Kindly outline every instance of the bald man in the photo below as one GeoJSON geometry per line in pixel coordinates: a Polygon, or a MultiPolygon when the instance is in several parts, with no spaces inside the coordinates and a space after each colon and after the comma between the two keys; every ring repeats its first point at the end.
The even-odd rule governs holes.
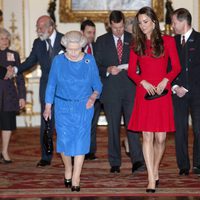
{"type": "MultiPolygon", "coordinates": [[[[30,54],[26,60],[19,66],[17,66],[18,70],[18,74],[28,70],[37,64],[39,64],[41,68],[42,74],[40,80],[40,87],[39,91],[41,107],[41,123],[40,132],[41,154],[41,159],[37,164],[38,167],[43,167],[47,166],[51,164],[52,156],[52,154],[47,154],[43,143],[43,135],[45,127],[45,122],[43,118],[42,114],[44,110],[45,102],[45,92],[48,79],[48,77],[51,65],[53,58],[58,54],[63,52],[63,48],[60,43],[63,34],[60,33],[56,31],[55,25],[54,21],[48,16],[44,15],[40,17],[39,17],[36,23],[36,29],[38,37],[39,38],[35,39],[33,45],[32,50],[30,54]]],[[[53,115],[51,120],[50,123],[51,130],[50,134],[52,137],[54,128],[53,115]]]]}

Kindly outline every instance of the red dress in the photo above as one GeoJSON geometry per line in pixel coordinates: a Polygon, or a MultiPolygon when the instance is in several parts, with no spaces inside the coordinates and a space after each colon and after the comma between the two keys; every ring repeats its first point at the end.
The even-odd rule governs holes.
{"type": "MultiPolygon", "coordinates": [[[[171,132],[175,131],[174,118],[172,101],[171,92],[171,83],[173,79],[177,76],[181,69],[178,55],[176,47],[174,38],[170,36],[163,36],[164,46],[164,56],[157,58],[150,55],[140,56],[136,55],[132,49],[130,55],[128,71],[128,75],[136,84],[136,93],[134,103],[133,111],[129,122],[128,129],[135,131],[163,132],[171,132]],[[156,86],[164,78],[170,79],[166,87],[168,91],[167,95],[153,100],[146,100],[144,97],[147,92],[140,83],[143,79],[156,86]],[[171,71],[167,72],[168,61],[169,57],[171,61],[171,71]],[[137,63],[139,63],[141,73],[139,74],[136,73],[137,63]]],[[[148,39],[147,44],[147,52],[150,52],[150,42],[148,39]]]]}

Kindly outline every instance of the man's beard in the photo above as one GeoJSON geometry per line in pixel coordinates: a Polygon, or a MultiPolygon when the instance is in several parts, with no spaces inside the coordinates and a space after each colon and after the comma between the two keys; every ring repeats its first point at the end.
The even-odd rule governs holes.
{"type": "Polygon", "coordinates": [[[49,38],[49,34],[46,32],[44,33],[38,33],[38,37],[43,41],[49,38]]]}

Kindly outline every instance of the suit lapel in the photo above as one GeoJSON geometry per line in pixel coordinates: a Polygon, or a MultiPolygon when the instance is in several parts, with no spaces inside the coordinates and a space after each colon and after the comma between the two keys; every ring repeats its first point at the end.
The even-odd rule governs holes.
{"type": "Polygon", "coordinates": [[[118,61],[116,62],[119,63],[118,58],[117,48],[116,47],[113,35],[111,34],[113,33],[109,33],[109,37],[107,42],[108,42],[109,45],[110,43],[110,48],[111,48],[109,52],[110,52],[111,56],[111,58],[115,58],[113,59],[118,61]],[[115,59],[116,58],[118,59],[115,59]]]}
{"type": "Polygon", "coordinates": [[[56,31],[56,36],[53,48],[54,57],[59,53],[61,44],[60,43],[60,37],[59,39],[58,34],[56,31]]]}
{"type": "Polygon", "coordinates": [[[130,48],[130,38],[128,38],[128,34],[127,36],[126,32],[124,32],[124,36],[123,51],[122,58],[122,62],[123,64],[123,60],[126,59],[127,52],[131,51],[130,50],[129,46],[130,48]]]}
{"type": "Polygon", "coordinates": [[[186,43],[187,46],[185,46],[189,49],[193,47],[194,47],[195,43],[195,35],[196,35],[194,30],[193,30],[186,43]]]}
{"type": "Polygon", "coordinates": [[[41,48],[40,48],[42,53],[43,52],[44,52],[46,57],[48,57],[48,54],[46,42],[45,39],[43,42],[41,39],[41,48]]]}

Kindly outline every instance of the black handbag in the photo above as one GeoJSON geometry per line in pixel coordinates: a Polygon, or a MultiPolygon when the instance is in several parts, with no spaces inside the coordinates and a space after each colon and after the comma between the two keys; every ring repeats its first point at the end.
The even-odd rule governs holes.
{"type": "Polygon", "coordinates": [[[166,95],[168,92],[167,88],[166,90],[165,88],[162,93],[159,95],[156,93],[153,95],[146,93],[144,98],[147,100],[153,100],[157,98],[159,98],[166,95]]]}
{"type": "Polygon", "coordinates": [[[45,128],[43,136],[43,142],[46,153],[47,154],[53,154],[53,139],[50,133],[50,121],[48,118],[47,122],[45,119],[45,128]]]}

